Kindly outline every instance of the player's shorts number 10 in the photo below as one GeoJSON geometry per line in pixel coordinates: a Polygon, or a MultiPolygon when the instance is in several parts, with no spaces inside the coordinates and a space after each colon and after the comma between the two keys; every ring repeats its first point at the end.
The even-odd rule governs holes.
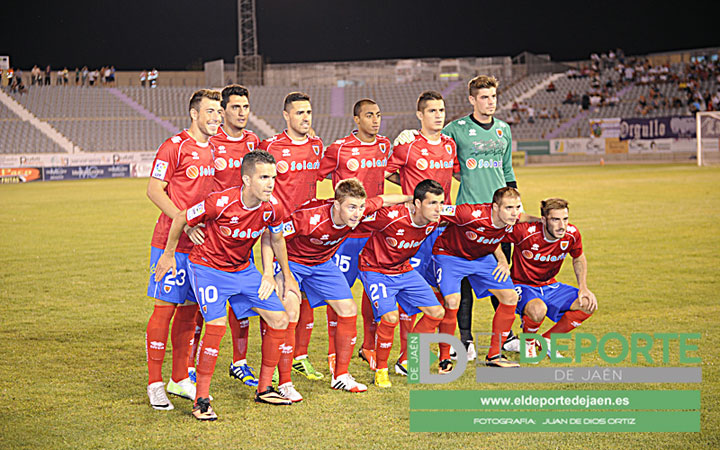
{"type": "Polygon", "coordinates": [[[200,299],[202,303],[213,303],[217,301],[218,297],[218,291],[216,287],[212,285],[205,287],[199,287],[199,291],[201,299],[200,299]]]}

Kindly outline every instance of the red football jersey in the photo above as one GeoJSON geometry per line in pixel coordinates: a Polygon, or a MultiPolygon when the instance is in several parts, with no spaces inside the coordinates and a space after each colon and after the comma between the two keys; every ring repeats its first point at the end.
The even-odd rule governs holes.
{"type": "MultiPolygon", "coordinates": [[[[151,177],[168,182],[165,190],[174,205],[180,209],[185,209],[203,199],[212,191],[213,178],[215,171],[213,163],[213,147],[211,143],[199,144],[188,134],[186,129],[165,141],[158,149],[152,168],[151,177]]],[[[152,238],[151,245],[157,248],[164,249],[166,245],[168,234],[173,218],[161,213],[156,224],[152,238]]],[[[181,253],[188,253],[194,246],[185,233],[182,233],[176,250],[181,253]]]]}
{"type": "Polygon", "coordinates": [[[413,269],[408,260],[417,253],[418,249],[427,236],[439,226],[439,222],[431,222],[424,226],[416,225],[412,220],[412,215],[408,206],[403,204],[380,208],[375,214],[368,217],[362,224],[374,229],[365,246],[361,251],[359,258],[359,269],[365,271],[373,271],[388,274],[395,274],[404,273],[413,269]]]}
{"type": "Polygon", "coordinates": [[[406,195],[413,195],[416,185],[426,179],[433,179],[441,184],[445,192],[445,203],[451,203],[451,186],[453,174],[460,171],[455,142],[452,138],[442,135],[439,141],[433,142],[428,141],[422,134],[418,134],[413,142],[395,147],[387,165],[386,171],[392,173],[399,170],[402,192],[406,195]]]}
{"type": "MultiPolygon", "coordinates": [[[[333,199],[313,200],[304,204],[290,216],[290,220],[285,223],[284,230],[287,241],[287,248],[289,260],[306,265],[311,266],[326,262],[333,256],[337,249],[353,229],[346,225],[340,226],[335,225],[331,218],[333,199]]],[[[382,207],[383,201],[380,197],[374,197],[366,200],[365,216],[371,215],[382,207]]]]}
{"type": "Polygon", "coordinates": [[[568,224],[566,234],[562,239],[550,240],[545,236],[542,222],[517,224],[512,232],[508,234],[506,240],[515,244],[512,258],[511,277],[514,283],[535,286],[542,286],[556,283],[555,277],[560,270],[563,262],[569,253],[574,259],[583,254],[581,235],[577,228],[573,224],[568,224]]]}
{"type": "Polygon", "coordinates": [[[491,214],[492,208],[491,202],[483,204],[473,204],[447,205],[443,208],[442,219],[451,222],[436,241],[433,247],[433,254],[438,254],[454,256],[472,260],[485,256],[494,252],[505,236],[513,230],[513,226],[496,227],[492,222],[491,214]]]}
{"type": "Polygon", "coordinates": [[[318,180],[324,179],[328,174],[332,174],[332,183],[335,187],[339,181],[354,177],[358,179],[363,185],[369,198],[384,194],[384,175],[388,162],[388,158],[391,152],[391,145],[388,138],[378,135],[373,143],[366,143],[359,140],[354,133],[336,141],[328,147],[321,162],[318,176],[318,180]]]}
{"type": "Polygon", "coordinates": [[[323,153],[323,144],[321,139],[317,137],[309,137],[301,141],[294,141],[288,136],[287,131],[260,142],[260,148],[272,154],[276,158],[277,178],[273,194],[278,200],[284,211],[289,214],[294,211],[302,204],[316,197],[317,175],[323,153]]]}
{"type": "Polygon", "coordinates": [[[214,161],[215,173],[213,191],[221,191],[236,186],[242,186],[241,167],[243,156],[259,147],[259,138],[252,131],[244,130],[242,136],[238,138],[234,138],[227,135],[225,131],[220,127],[216,135],[211,137],[210,141],[215,147],[214,161]]]}
{"type": "Polygon", "coordinates": [[[268,202],[263,202],[251,209],[243,204],[241,196],[242,187],[234,187],[220,192],[213,192],[204,200],[187,209],[186,218],[189,225],[194,226],[200,223],[205,223],[205,240],[203,244],[194,246],[189,256],[191,262],[225,271],[232,272],[243,270],[250,264],[249,259],[252,248],[267,226],[274,233],[282,232],[282,206],[268,202]]]}

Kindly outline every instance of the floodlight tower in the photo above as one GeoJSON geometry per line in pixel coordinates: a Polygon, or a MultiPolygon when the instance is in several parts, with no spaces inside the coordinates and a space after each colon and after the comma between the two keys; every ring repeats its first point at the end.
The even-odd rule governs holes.
{"type": "Polygon", "coordinates": [[[239,82],[248,85],[263,85],[263,72],[262,57],[258,53],[256,18],[256,0],[238,0],[238,44],[239,53],[235,59],[236,75],[239,82]]]}

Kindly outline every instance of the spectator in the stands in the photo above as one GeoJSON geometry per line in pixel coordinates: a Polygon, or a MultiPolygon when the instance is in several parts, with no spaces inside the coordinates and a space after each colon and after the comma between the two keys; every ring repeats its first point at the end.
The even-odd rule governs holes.
{"type": "Polygon", "coordinates": [[[543,119],[548,119],[550,118],[550,114],[548,109],[544,105],[544,108],[543,106],[538,114],[538,118],[543,119]]]}
{"type": "Polygon", "coordinates": [[[49,65],[47,65],[45,70],[44,81],[44,85],[50,85],[51,83],[51,66],[49,65]]]}
{"type": "Polygon", "coordinates": [[[553,82],[551,81],[546,87],[546,91],[549,92],[555,92],[556,90],[556,88],[553,82]]]}

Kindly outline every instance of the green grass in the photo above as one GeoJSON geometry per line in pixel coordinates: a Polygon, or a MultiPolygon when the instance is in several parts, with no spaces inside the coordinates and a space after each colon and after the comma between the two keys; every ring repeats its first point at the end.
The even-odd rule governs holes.
{"type": "MultiPolygon", "coordinates": [[[[295,381],[306,401],[288,408],[255,405],[251,390],[229,379],[226,369],[232,354],[229,337],[224,339],[212,388],[219,422],[198,424],[190,415],[190,401],[176,400],[174,412],[153,411],[147,404],[144,332],[153,304],[145,295],[150,236],[158,212],[144,196],[146,180],[134,179],[39,183],[17,186],[0,186],[0,292],[3,303],[0,325],[0,384],[4,405],[0,413],[0,448],[264,448],[378,448],[397,447],[420,448],[720,448],[719,374],[720,320],[719,287],[720,169],[685,166],[632,166],[521,168],[516,169],[526,211],[537,215],[539,199],[559,195],[570,200],[571,222],[580,227],[589,264],[589,285],[599,299],[600,309],[580,330],[598,335],[614,330],[628,336],[634,332],[701,332],[702,385],[682,384],[618,385],[476,384],[469,369],[460,380],[446,385],[412,385],[417,389],[702,389],[701,433],[435,433],[409,434],[409,387],[402,378],[391,376],[394,388],[383,392],[371,386],[366,394],[356,396],[330,390],[327,382],[295,381]]],[[[326,372],[325,312],[318,311],[310,352],[315,365],[326,372]]],[[[480,301],[475,310],[475,332],[488,330],[491,316],[490,302],[480,301]]],[[[260,341],[256,319],[251,322],[250,361],[258,366],[260,341]]],[[[360,381],[371,385],[372,374],[354,357],[350,370],[360,381]]],[[[570,263],[565,265],[560,279],[574,282],[570,263]]],[[[604,364],[593,354],[587,365],[604,364]]],[[[169,351],[164,370],[169,377],[169,351]]]]}

